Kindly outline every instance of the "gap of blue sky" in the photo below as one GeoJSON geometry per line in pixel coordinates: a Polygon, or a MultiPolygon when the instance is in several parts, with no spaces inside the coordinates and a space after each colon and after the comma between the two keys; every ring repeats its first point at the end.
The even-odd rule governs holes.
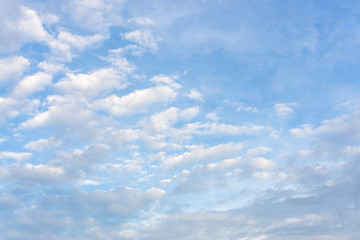
{"type": "Polygon", "coordinates": [[[0,0],[0,240],[43,240],[194,239],[275,240],[296,239],[352,240],[360,238],[360,98],[360,5],[358,1],[285,0],[190,0],[176,1],[154,0],[54,0],[0,0]]]}

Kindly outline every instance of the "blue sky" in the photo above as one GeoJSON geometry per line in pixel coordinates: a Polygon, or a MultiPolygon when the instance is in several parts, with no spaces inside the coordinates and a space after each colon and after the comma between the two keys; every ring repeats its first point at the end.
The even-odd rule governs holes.
{"type": "Polygon", "coordinates": [[[115,240],[122,239],[229,239],[244,240],[325,239],[347,240],[360,238],[360,185],[360,83],[360,5],[358,1],[202,0],[167,1],[163,0],[54,0],[0,0],[0,240],[31,239],[115,240]]]}

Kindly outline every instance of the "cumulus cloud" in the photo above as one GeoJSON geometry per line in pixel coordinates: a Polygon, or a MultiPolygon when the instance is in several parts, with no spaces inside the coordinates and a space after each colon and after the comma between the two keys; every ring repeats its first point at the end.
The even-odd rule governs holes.
{"type": "Polygon", "coordinates": [[[135,113],[144,112],[154,103],[160,103],[165,104],[172,100],[174,100],[178,94],[176,90],[169,86],[160,85],[155,87],[141,90],[137,90],[124,96],[120,97],[116,95],[112,95],[103,99],[94,102],[94,107],[98,109],[107,111],[114,115],[118,115],[118,116],[131,114],[135,113]]]}
{"type": "Polygon", "coordinates": [[[272,170],[276,168],[276,164],[272,161],[262,157],[257,157],[252,159],[251,159],[249,163],[251,167],[255,169],[268,170],[272,170]]]}
{"type": "Polygon", "coordinates": [[[295,128],[290,130],[290,133],[297,137],[301,137],[302,138],[310,136],[313,132],[312,126],[310,125],[305,125],[307,124],[303,125],[302,124],[302,128],[295,128]]]}
{"type": "Polygon", "coordinates": [[[27,160],[33,156],[33,154],[32,153],[24,152],[8,152],[4,151],[6,152],[0,152],[0,159],[11,159],[19,161],[22,161],[27,160]]]}
{"type": "Polygon", "coordinates": [[[48,106],[47,110],[38,113],[33,117],[25,121],[20,124],[20,128],[33,128],[49,126],[57,124],[71,126],[84,126],[84,123],[92,125],[94,123],[91,120],[93,114],[91,110],[90,110],[85,107],[80,103],[71,98],[66,98],[59,96],[49,96],[47,100],[49,106],[48,106]]]}
{"type": "Polygon", "coordinates": [[[36,41],[42,41],[48,39],[48,33],[44,30],[41,19],[38,15],[36,11],[27,7],[23,6],[19,0],[17,0],[10,3],[7,1],[0,1],[0,27],[0,52],[10,52],[15,50],[20,47],[23,43],[27,42],[36,41]]]}
{"type": "Polygon", "coordinates": [[[21,0],[0,0],[0,52],[4,53],[0,60],[0,181],[0,239],[58,240],[67,239],[91,240],[138,239],[236,239],[241,240],[288,239],[359,239],[360,126],[359,101],[351,100],[357,97],[357,86],[352,74],[358,66],[355,14],[351,7],[355,4],[340,4],[318,15],[316,5],[297,4],[295,9],[283,3],[290,14],[284,13],[282,4],[249,4],[244,0],[240,5],[235,1],[156,1],[72,0],[48,2],[27,1],[24,6],[21,0]],[[292,121],[285,121],[294,116],[299,105],[287,101],[291,98],[303,105],[302,114],[292,121]],[[340,97],[349,100],[332,110],[330,104],[340,97]],[[178,79],[185,69],[190,70],[187,79],[178,79]],[[265,22],[274,33],[263,32],[265,22]],[[252,41],[265,36],[271,41],[252,41]],[[327,84],[320,78],[326,71],[327,84]],[[315,40],[322,39],[322,49],[315,40]],[[206,89],[206,96],[196,86],[206,89]],[[264,102],[275,97],[277,102],[264,102]],[[326,97],[333,101],[320,101],[326,97]]]}
{"type": "Polygon", "coordinates": [[[76,95],[88,97],[95,97],[100,94],[104,94],[109,93],[114,90],[118,90],[125,87],[126,83],[126,76],[122,73],[112,68],[106,68],[102,69],[99,69],[95,71],[88,74],[75,74],[69,73],[66,78],[62,79],[56,83],[55,87],[66,94],[76,95]]]}
{"type": "Polygon", "coordinates": [[[205,102],[204,101],[203,97],[201,93],[195,89],[191,89],[190,93],[186,95],[191,99],[196,100],[201,102],[205,102]]]}
{"type": "Polygon", "coordinates": [[[0,97],[0,122],[4,121],[7,119],[11,119],[19,116],[25,114],[30,114],[34,112],[38,107],[40,103],[39,102],[39,101],[35,99],[33,100],[24,99],[20,100],[13,98],[4,98],[0,97]]]}
{"type": "Polygon", "coordinates": [[[3,179],[8,180],[14,179],[25,182],[28,181],[40,182],[44,183],[49,182],[58,182],[66,180],[67,177],[65,171],[62,167],[43,164],[37,164],[27,163],[23,164],[19,163],[15,163],[4,167],[0,167],[0,171],[2,171],[4,175],[3,174],[3,179]]]}
{"type": "Polygon", "coordinates": [[[103,41],[106,37],[106,35],[97,34],[93,35],[87,36],[76,35],[69,32],[64,31],[60,31],[56,37],[49,37],[46,42],[50,48],[52,52],[50,59],[58,61],[71,61],[75,55],[77,51],[81,51],[91,46],[98,44],[103,41]]]}
{"type": "Polygon", "coordinates": [[[10,82],[14,82],[14,80],[17,80],[30,65],[30,64],[29,60],[21,56],[9,56],[11,57],[1,58],[0,61],[0,84],[3,85],[2,83],[10,82]]]}
{"type": "Polygon", "coordinates": [[[150,117],[150,127],[156,131],[162,131],[167,130],[172,127],[173,124],[180,120],[184,121],[188,121],[195,117],[198,113],[199,112],[199,108],[197,107],[193,107],[182,110],[179,109],[175,107],[172,107],[168,109],[159,113],[155,114],[150,117]]]}
{"type": "Polygon", "coordinates": [[[12,93],[12,95],[18,98],[19,97],[26,97],[30,96],[34,93],[44,90],[46,86],[50,85],[52,82],[52,75],[42,72],[41,72],[34,74],[35,75],[25,77],[22,81],[19,82],[12,93]]]}
{"type": "Polygon", "coordinates": [[[61,139],[56,139],[55,137],[51,137],[47,139],[40,139],[35,141],[31,141],[25,144],[24,147],[26,149],[32,150],[40,152],[46,150],[53,150],[53,148],[60,146],[62,142],[61,139]]]}
{"type": "Polygon", "coordinates": [[[75,149],[70,152],[62,152],[58,154],[57,159],[63,164],[70,167],[70,168],[74,168],[76,166],[80,167],[84,170],[91,167],[95,164],[104,161],[109,155],[109,151],[110,147],[108,145],[102,144],[99,143],[84,147],[83,149],[75,149]]]}

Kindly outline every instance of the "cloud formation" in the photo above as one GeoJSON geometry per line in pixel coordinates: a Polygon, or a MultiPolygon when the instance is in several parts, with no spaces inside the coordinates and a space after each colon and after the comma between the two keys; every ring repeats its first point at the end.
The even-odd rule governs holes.
{"type": "Polygon", "coordinates": [[[325,239],[347,240],[359,239],[360,159],[359,57],[358,24],[355,1],[326,3],[307,0],[296,3],[279,1],[200,1],[187,0],[170,3],[162,0],[117,1],[107,0],[41,1],[0,1],[0,240],[35,239],[117,240],[122,239],[236,239],[240,240],[325,239]]]}

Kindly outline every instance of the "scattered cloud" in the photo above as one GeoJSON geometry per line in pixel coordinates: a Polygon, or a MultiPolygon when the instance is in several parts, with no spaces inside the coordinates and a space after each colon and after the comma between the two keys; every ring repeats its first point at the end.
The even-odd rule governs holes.
{"type": "Polygon", "coordinates": [[[12,160],[22,161],[27,160],[33,156],[33,154],[32,153],[24,152],[0,152],[0,159],[14,159],[12,160]]]}
{"type": "Polygon", "coordinates": [[[294,103],[279,103],[274,105],[274,110],[276,115],[281,118],[286,118],[290,115],[294,113],[294,109],[292,109],[298,105],[294,103]]]}
{"type": "Polygon", "coordinates": [[[359,239],[360,126],[358,69],[360,53],[356,1],[327,4],[311,4],[306,0],[298,4],[258,1],[176,1],[172,3],[159,0],[120,1],[106,0],[42,1],[0,0],[0,213],[0,239],[53,239],[106,240],[125,239],[238,239],[242,240],[287,239],[359,239]]]}
{"type": "Polygon", "coordinates": [[[21,56],[9,56],[11,57],[1,58],[0,61],[0,84],[3,85],[3,83],[12,82],[22,76],[23,72],[30,66],[30,64],[29,60],[21,56]]]}
{"type": "Polygon", "coordinates": [[[18,49],[24,43],[33,41],[37,42],[46,40],[49,36],[43,27],[41,19],[35,10],[27,7],[23,6],[19,0],[15,0],[10,4],[5,1],[0,1],[0,20],[1,24],[0,31],[0,51],[7,53],[18,49]]]}

